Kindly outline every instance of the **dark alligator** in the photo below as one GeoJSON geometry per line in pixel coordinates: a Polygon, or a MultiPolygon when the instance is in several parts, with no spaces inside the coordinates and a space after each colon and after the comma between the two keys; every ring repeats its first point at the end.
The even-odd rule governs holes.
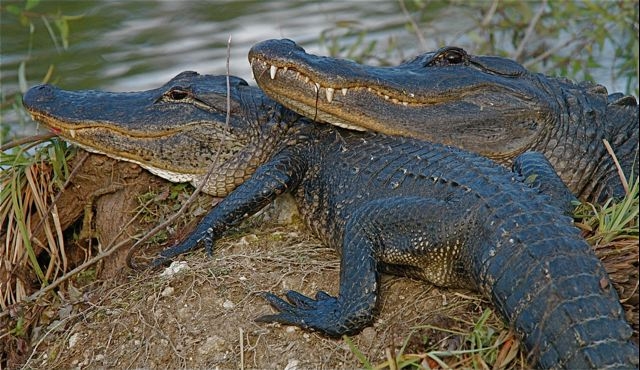
{"type": "Polygon", "coordinates": [[[576,195],[585,200],[602,200],[607,197],[625,195],[617,169],[602,141],[606,139],[613,148],[625,176],[638,176],[638,106],[635,98],[618,93],[609,95],[604,86],[587,83],[576,84],[566,79],[549,77],[530,72],[514,61],[498,57],[472,55],[457,47],[446,47],[420,56],[394,67],[378,67],[363,65],[347,60],[308,54],[290,39],[262,41],[251,49],[249,56],[258,85],[271,97],[297,112],[320,121],[350,128],[371,130],[388,134],[408,136],[457,146],[503,162],[508,162],[524,151],[533,150],[543,153],[551,162],[559,175],[576,195]]]}
{"type": "MultiPolygon", "coordinates": [[[[546,196],[522,184],[519,177],[488,159],[458,149],[407,138],[352,131],[315,123],[273,102],[258,89],[237,78],[230,78],[231,120],[226,127],[226,77],[183,72],[159,89],[136,93],[68,92],[49,85],[35,86],[24,95],[24,104],[34,118],[48,125],[65,138],[110,155],[140,163],[160,175],[176,181],[176,172],[198,181],[219,148],[227,160],[215,164],[212,184],[231,184],[216,194],[227,195],[200,223],[195,232],[178,245],[164,251],[155,262],[160,264],[203,243],[208,250],[225,231],[253,214],[284,192],[294,195],[303,219],[321,240],[341,252],[341,270],[338,297],[319,291],[313,299],[292,291],[286,294],[288,302],[268,292],[264,296],[278,312],[257,320],[293,324],[331,336],[357,333],[372,322],[374,309],[378,301],[379,273],[388,272],[426,280],[440,286],[472,288],[489,297],[499,312],[522,337],[533,361],[543,368],[634,368],[638,366],[638,348],[630,339],[632,331],[626,321],[616,293],[602,265],[572,223],[546,196]]],[[[536,153],[526,153],[517,161],[524,175],[544,158],[536,153]]],[[[550,183],[562,184],[559,179],[550,178],[550,183]]]]}

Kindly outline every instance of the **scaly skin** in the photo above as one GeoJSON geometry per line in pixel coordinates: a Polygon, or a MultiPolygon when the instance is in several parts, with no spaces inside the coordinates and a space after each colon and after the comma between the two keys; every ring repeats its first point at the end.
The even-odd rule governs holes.
{"type": "MultiPolygon", "coordinates": [[[[504,318],[521,335],[533,361],[543,368],[637,368],[638,348],[630,341],[631,333],[616,294],[603,267],[572,223],[547,197],[521,183],[519,177],[483,157],[449,147],[413,139],[343,130],[304,119],[262,96],[261,92],[238,81],[231,87],[232,116],[254,140],[238,143],[239,149],[227,159],[239,165],[250,162],[256,145],[269,154],[259,161],[257,168],[209,213],[185,241],[163,252],[156,264],[196,247],[202,241],[208,249],[225,231],[261,209],[281,193],[292,193],[307,224],[325,243],[338,249],[342,256],[339,295],[335,297],[319,291],[313,299],[292,291],[286,294],[288,302],[268,292],[263,295],[278,312],[262,317],[258,321],[292,324],[333,336],[357,333],[371,323],[378,298],[379,272],[390,272],[420,278],[441,286],[475,288],[491,299],[504,318]]],[[[224,78],[183,73],[153,94],[172,98],[140,107],[130,115],[141,118],[136,124],[106,125],[115,135],[132,136],[132,126],[145,133],[145,110],[176,111],[175,132],[182,132],[183,122],[191,122],[190,115],[209,115],[199,123],[218,132],[227,129],[215,103],[226,98],[224,78]],[[181,91],[196,91],[190,99],[172,92],[178,79],[181,91]],[[199,96],[206,92],[210,99],[199,96]]],[[[82,96],[73,104],[85,114],[95,110],[91,120],[100,122],[106,95],[94,92],[68,93],[48,86],[32,88],[24,97],[25,106],[35,117],[79,130],[71,121],[87,122],[65,108],[71,96],[82,96]]],[[[113,147],[101,150],[129,159],[131,147],[113,139],[113,147]]],[[[136,159],[152,169],[165,154],[158,145],[148,146],[159,150],[146,157],[136,159]]],[[[540,162],[533,153],[517,161],[525,176],[531,175],[528,164],[540,162]]],[[[211,164],[205,159],[193,158],[198,168],[185,171],[200,173],[211,164]]],[[[223,136],[201,136],[212,150],[223,136]]],[[[560,179],[551,179],[550,184],[561,184],[560,179]]]]}
{"type": "Polygon", "coordinates": [[[606,139],[613,148],[625,175],[638,175],[638,106],[635,98],[617,93],[610,96],[602,85],[575,84],[570,81],[532,73],[514,61],[498,57],[470,55],[460,48],[447,47],[418,56],[412,60],[393,67],[378,67],[362,65],[348,60],[311,55],[292,41],[286,40],[266,40],[256,45],[250,50],[249,57],[257,83],[270,97],[299,113],[315,120],[353,129],[368,130],[394,135],[408,136],[455,146],[478,153],[504,163],[509,163],[518,155],[528,150],[540,151],[547,157],[568,187],[583,200],[602,200],[607,197],[625,195],[614,162],[602,142],[606,139]]]}

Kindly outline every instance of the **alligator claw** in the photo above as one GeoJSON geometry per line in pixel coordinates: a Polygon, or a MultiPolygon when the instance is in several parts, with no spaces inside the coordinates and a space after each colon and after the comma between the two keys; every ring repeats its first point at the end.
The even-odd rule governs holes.
{"type": "Polygon", "coordinates": [[[342,312],[342,308],[337,298],[330,295],[324,292],[318,292],[315,299],[306,296],[294,291],[290,291],[285,294],[288,302],[271,293],[263,293],[263,298],[269,302],[272,307],[280,312],[275,314],[258,317],[255,321],[262,322],[276,322],[288,325],[295,325],[303,328],[316,330],[326,335],[333,337],[338,337],[342,335],[351,333],[353,328],[349,328],[342,312]]]}

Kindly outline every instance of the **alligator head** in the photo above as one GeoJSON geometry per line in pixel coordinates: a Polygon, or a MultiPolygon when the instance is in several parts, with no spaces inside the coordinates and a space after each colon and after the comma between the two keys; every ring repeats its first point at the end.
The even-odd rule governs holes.
{"type": "Polygon", "coordinates": [[[548,119],[555,108],[544,99],[545,92],[533,84],[523,85],[520,80],[524,76],[535,79],[519,63],[503,58],[469,55],[462,48],[446,47],[434,52],[424,54],[400,65],[391,67],[377,67],[362,65],[349,60],[311,55],[292,41],[286,40],[266,40],[254,46],[249,55],[255,79],[265,92],[290,108],[316,120],[354,129],[378,131],[388,134],[408,136],[462,147],[496,159],[512,157],[530,147],[545,127],[539,123],[548,119]],[[416,128],[415,122],[420,122],[420,128],[416,128]]]}
{"type": "Polygon", "coordinates": [[[60,136],[90,151],[136,163],[153,173],[170,181],[199,183],[212,165],[216,168],[202,190],[215,196],[224,196],[245,180],[270,153],[268,145],[258,144],[262,131],[280,130],[277,124],[262,124],[281,121],[268,119],[276,113],[275,104],[258,89],[249,86],[243,79],[229,76],[229,100],[228,102],[226,76],[201,75],[195,72],[182,72],[160,88],[141,92],[115,93],[96,91],[66,91],[50,85],[41,85],[31,88],[23,97],[23,104],[36,121],[43,123],[60,136]]]}
{"type": "Polygon", "coordinates": [[[358,130],[369,130],[394,135],[408,136],[455,146],[478,153],[504,163],[510,163],[515,156],[527,150],[539,151],[546,156],[562,179],[577,196],[587,200],[602,200],[612,196],[621,196],[625,192],[616,164],[603,142],[610,143],[625,175],[638,174],[638,107],[635,98],[618,93],[609,95],[603,86],[587,83],[576,84],[568,80],[529,72],[517,62],[501,57],[471,55],[458,47],[446,47],[419,56],[398,66],[386,67],[367,66],[343,59],[311,55],[291,40],[266,40],[255,45],[248,54],[256,81],[266,94],[293,110],[318,121],[358,130]]]}

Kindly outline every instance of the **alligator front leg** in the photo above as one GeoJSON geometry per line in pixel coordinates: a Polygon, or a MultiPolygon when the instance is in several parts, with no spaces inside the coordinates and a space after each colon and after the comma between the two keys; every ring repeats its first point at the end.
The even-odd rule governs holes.
{"type": "Polygon", "coordinates": [[[414,197],[398,197],[381,199],[369,202],[355,212],[346,224],[342,243],[340,285],[339,295],[335,298],[320,290],[313,299],[294,291],[286,292],[288,302],[271,293],[265,293],[264,297],[279,313],[258,317],[257,322],[277,322],[315,330],[332,337],[358,333],[371,323],[378,298],[379,272],[384,271],[426,279],[439,285],[471,287],[464,268],[458,257],[462,252],[466,237],[470,235],[469,227],[474,227],[473,221],[464,217],[473,214],[450,202],[414,197]],[[459,222],[442,221],[451,219],[459,222]]]}
{"type": "Polygon", "coordinates": [[[180,243],[161,252],[160,256],[151,263],[153,267],[166,263],[173,257],[193,249],[202,241],[208,254],[212,253],[214,241],[230,228],[238,224],[261,209],[272,201],[277,196],[296,186],[303,175],[306,168],[304,161],[287,152],[283,152],[258,168],[252,177],[239,186],[207,214],[200,222],[195,231],[180,243]]]}
{"type": "Polygon", "coordinates": [[[362,228],[362,224],[371,224],[372,220],[355,216],[347,224],[345,230],[341,256],[340,292],[336,298],[322,291],[316,292],[315,299],[307,297],[295,291],[286,292],[288,302],[271,293],[264,293],[263,297],[279,312],[275,314],[262,316],[255,320],[259,322],[277,322],[289,325],[295,325],[307,329],[312,329],[331,337],[354,334],[360,331],[371,323],[378,294],[378,257],[376,251],[377,247],[374,235],[369,232],[370,227],[362,228]]]}

